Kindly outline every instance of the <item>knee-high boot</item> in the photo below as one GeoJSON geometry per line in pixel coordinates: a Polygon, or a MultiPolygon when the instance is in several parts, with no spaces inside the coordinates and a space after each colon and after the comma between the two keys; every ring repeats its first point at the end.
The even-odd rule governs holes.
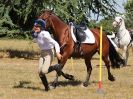
{"type": "Polygon", "coordinates": [[[49,89],[48,82],[46,76],[44,75],[42,76],[41,74],[40,78],[45,88],[45,91],[48,91],[49,89]]]}

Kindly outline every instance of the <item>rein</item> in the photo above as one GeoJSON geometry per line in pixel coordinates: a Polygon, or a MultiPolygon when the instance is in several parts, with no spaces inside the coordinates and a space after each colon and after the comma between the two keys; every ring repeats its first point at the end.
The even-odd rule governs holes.
{"type": "Polygon", "coordinates": [[[122,21],[121,19],[120,22],[119,22],[115,20],[114,20],[117,24],[117,26],[120,26],[120,24],[122,21]]]}

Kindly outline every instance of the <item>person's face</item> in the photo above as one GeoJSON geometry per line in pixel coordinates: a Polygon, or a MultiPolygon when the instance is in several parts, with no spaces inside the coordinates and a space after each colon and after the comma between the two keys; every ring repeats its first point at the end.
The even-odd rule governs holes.
{"type": "Polygon", "coordinates": [[[41,28],[39,26],[35,26],[34,24],[33,30],[34,32],[39,33],[41,32],[41,28]]]}

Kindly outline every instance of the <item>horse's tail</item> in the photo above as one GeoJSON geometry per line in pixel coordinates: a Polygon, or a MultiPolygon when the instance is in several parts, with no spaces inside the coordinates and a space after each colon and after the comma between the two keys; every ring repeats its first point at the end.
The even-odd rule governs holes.
{"type": "Polygon", "coordinates": [[[123,60],[122,58],[119,53],[118,53],[113,45],[109,39],[108,38],[109,44],[109,56],[112,66],[111,64],[112,68],[120,68],[120,66],[125,64],[124,58],[123,60]]]}
{"type": "Polygon", "coordinates": [[[133,38],[131,44],[132,52],[133,54],[133,38]]]}
{"type": "Polygon", "coordinates": [[[132,54],[133,52],[133,31],[131,31],[129,30],[130,35],[131,39],[130,44],[131,42],[132,54]]]}

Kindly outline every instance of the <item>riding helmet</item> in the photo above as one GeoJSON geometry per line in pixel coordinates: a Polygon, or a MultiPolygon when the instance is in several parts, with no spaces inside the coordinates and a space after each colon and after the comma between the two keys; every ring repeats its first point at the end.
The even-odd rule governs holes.
{"type": "Polygon", "coordinates": [[[43,31],[45,28],[46,22],[45,21],[41,19],[36,19],[38,20],[35,20],[34,26],[42,27],[41,28],[43,31]]]}

